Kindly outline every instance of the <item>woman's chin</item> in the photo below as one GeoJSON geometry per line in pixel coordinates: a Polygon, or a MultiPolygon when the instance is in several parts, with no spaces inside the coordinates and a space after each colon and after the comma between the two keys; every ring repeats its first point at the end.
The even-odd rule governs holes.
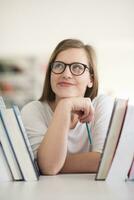
{"type": "Polygon", "coordinates": [[[59,98],[65,98],[78,97],[82,96],[83,95],[73,94],[68,94],[64,95],[59,95],[59,98]]]}
{"type": "Polygon", "coordinates": [[[78,97],[82,97],[85,95],[78,91],[67,91],[66,88],[63,92],[63,90],[59,92],[60,91],[55,92],[56,96],[59,98],[65,98],[78,97]]]}

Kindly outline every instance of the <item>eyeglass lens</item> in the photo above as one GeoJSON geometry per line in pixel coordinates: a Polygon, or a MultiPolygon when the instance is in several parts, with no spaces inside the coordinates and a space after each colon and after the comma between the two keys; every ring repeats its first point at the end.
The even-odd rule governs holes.
{"type": "Polygon", "coordinates": [[[82,63],[78,63],[66,64],[62,62],[57,61],[53,63],[52,66],[52,71],[55,73],[59,74],[64,72],[66,67],[69,66],[71,73],[75,75],[81,75],[83,72],[84,74],[85,68],[89,68],[87,67],[83,64],[82,63]]]}

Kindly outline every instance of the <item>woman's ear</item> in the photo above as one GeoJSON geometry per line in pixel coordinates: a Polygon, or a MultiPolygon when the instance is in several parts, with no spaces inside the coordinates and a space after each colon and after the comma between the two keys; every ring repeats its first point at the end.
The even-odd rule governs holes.
{"type": "Polygon", "coordinates": [[[90,88],[94,87],[93,86],[93,77],[90,73],[90,75],[87,87],[90,88]]]}
{"type": "Polygon", "coordinates": [[[87,87],[92,88],[93,84],[93,81],[91,79],[88,83],[87,87]]]}

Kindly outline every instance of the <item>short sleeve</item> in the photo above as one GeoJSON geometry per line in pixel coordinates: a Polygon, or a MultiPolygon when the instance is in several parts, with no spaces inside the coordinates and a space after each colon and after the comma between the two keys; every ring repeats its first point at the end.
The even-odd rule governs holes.
{"type": "Polygon", "coordinates": [[[33,101],[24,106],[21,111],[21,115],[23,123],[25,128],[31,145],[35,158],[37,158],[37,151],[41,142],[43,139],[44,135],[47,130],[47,123],[45,119],[43,114],[44,110],[42,109],[44,109],[41,103],[42,102],[37,101],[33,101]]]}
{"type": "Polygon", "coordinates": [[[101,95],[97,97],[93,100],[93,105],[95,110],[95,114],[93,122],[91,124],[91,129],[93,141],[92,151],[99,152],[101,153],[102,151],[106,136],[110,120],[114,103],[114,98],[105,95],[101,95]]]}

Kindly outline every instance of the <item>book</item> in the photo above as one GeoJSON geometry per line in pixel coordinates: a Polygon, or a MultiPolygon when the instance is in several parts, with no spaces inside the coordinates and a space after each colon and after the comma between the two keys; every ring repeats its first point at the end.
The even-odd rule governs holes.
{"type": "Polygon", "coordinates": [[[0,143],[0,182],[7,181],[12,181],[13,180],[13,176],[11,171],[7,160],[2,146],[0,143]]]}
{"type": "Polygon", "coordinates": [[[114,157],[116,153],[117,148],[120,138],[124,121],[125,118],[128,101],[129,100],[124,99],[116,98],[114,104],[113,109],[110,120],[104,145],[103,150],[100,161],[97,173],[96,172],[95,180],[105,180],[107,177],[111,167],[114,157]]]}
{"type": "MultiPolygon", "coordinates": [[[[0,182],[5,181],[9,181],[13,180],[13,176],[12,173],[10,169],[10,167],[5,154],[1,143],[0,141],[0,182]]],[[[6,106],[2,97],[1,95],[0,98],[0,109],[5,109],[6,107],[6,106]]]]}
{"type": "Polygon", "coordinates": [[[127,175],[127,179],[126,180],[134,181],[134,155],[132,161],[132,162],[129,170],[127,175]]]}
{"type": "Polygon", "coordinates": [[[8,109],[2,109],[1,112],[1,117],[6,130],[7,137],[9,141],[9,143],[12,149],[13,149],[14,155],[19,165],[20,170],[24,179],[24,180],[29,181],[38,180],[39,177],[36,171],[32,161],[31,156],[29,152],[28,147],[26,144],[26,141],[24,136],[21,131],[17,120],[16,119],[15,113],[12,107],[8,109]]]}
{"type": "Polygon", "coordinates": [[[10,143],[9,137],[8,136],[6,127],[1,114],[2,110],[6,110],[5,108],[1,108],[0,106],[0,142],[2,146],[5,156],[11,171],[13,176],[13,180],[23,180],[23,176],[19,166],[19,164],[15,155],[14,149],[12,147],[10,143]]]}
{"type": "Polygon", "coordinates": [[[19,110],[18,106],[14,105],[13,108],[14,113],[19,126],[21,132],[26,146],[27,150],[29,154],[29,156],[33,165],[35,172],[37,176],[37,178],[40,174],[38,166],[36,160],[35,160],[33,152],[31,146],[30,142],[28,138],[28,135],[27,134],[24,126],[23,123],[21,116],[20,110],[19,110]]]}
{"type": "Polygon", "coordinates": [[[129,99],[127,107],[126,114],[124,122],[122,129],[122,131],[119,143],[117,147],[116,153],[110,170],[108,175],[107,180],[118,180],[123,181],[127,179],[128,177],[128,172],[130,168],[132,161],[134,153],[134,104],[133,100],[129,99]]]}

